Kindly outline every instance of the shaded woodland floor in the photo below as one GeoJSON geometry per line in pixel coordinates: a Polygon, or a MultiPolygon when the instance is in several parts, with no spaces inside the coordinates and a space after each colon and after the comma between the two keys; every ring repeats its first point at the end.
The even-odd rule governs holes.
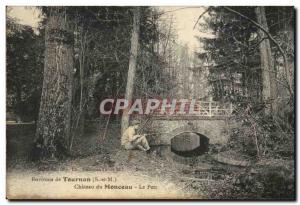
{"type": "MultiPolygon", "coordinates": [[[[218,162],[213,157],[212,152],[197,157],[185,158],[177,155],[171,152],[169,146],[157,146],[152,148],[150,153],[143,152],[135,150],[129,151],[121,149],[120,144],[119,124],[109,124],[105,138],[103,138],[104,128],[100,128],[95,125],[88,126],[84,136],[74,139],[74,145],[72,149],[72,157],[62,161],[33,163],[27,160],[25,151],[8,148],[8,155],[13,155],[12,151],[15,151],[15,157],[8,157],[7,164],[8,173],[17,174],[27,170],[36,171],[67,171],[75,170],[80,172],[89,171],[106,170],[111,171],[116,169],[121,170],[124,175],[133,176],[148,181],[154,181],[158,182],[158,186],[165,187],[176,191],[182,198],[217,199],[292,199],[294,187],[293,161],[269,160],[251,164],[248,166],[234,166],[218,162]],[[289,190],[291,194],[285,195],[280,191],[274,194],[274,190],[281,189],[286,193],[285,187],[289,190]],[[276,181],[272,184],[265,184],[271,180],[276,181]],[[272,170],[278,170],[278,172],[273,173],[272,170]],[[266,186],[271,186],[270,191],[266,186]],[[277,187],[279,184],[281,188],[277,187]]],[[[34,133],[34,129],[29,129],[21,139],[19,149],[26,140],[26,135],[30,135],[34,133]]],[[[232,152],[222,153],[229,158],[240,158],[239,154],[232,152]]],[[[18,140],[7,140],[16,146],[18,140]]]]}

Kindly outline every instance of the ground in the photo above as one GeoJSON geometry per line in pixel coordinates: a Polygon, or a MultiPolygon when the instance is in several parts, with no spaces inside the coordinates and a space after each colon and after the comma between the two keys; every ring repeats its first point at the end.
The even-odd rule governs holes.
{"type": "MultiPolygon", "coordinates": [[[[32,196],[33,190],[25,188],[32,176],[40,177],[43,176],[67,176],[74,177],[90,175],[110,176],[117,179],[118,183],[125,184],[131,184],[136,187],[143,186],[150,186],[150,190],[144,191],[142,188],[135,192],[101,192],[101,195],[89,190],[85,192],[84,197],[91,198],[105,196],[105,198],[116,198],[116,194],[119,198],[134,198],[138,197],[147,198],[172,198],[203,199],[225,199],[229,198],[240,199],[247,199],[248,195],[235,195],[241,192],[243,188],[244,179],[240,177],[252,173],[256,174],[257,170],[252,166],[243,164],[227,165],[231,163],[219,163],[211,152],[200,156],[189,158],[179,156],[171,152],[169,146],[160,146],[152,147],[149,153],[136,150],[132,151],[123,150],[120,146],[120,140],[119,125],[112,123],[108,127],[106,136],[103,136],[105,127],[98,126],[97,124],[90,124],[87,128],[83,136],[75,138],[72,150],[72,156],[62,161],[46,161],[38,163],[29,162],[26,158],[20,159],[20,154],[15,154],[19,157],[10,159],[7,164],[8,172],[8,194],[12,189],[16,193],[24,193],[18,197],[35,197],[39,198],[41,196],[32,196]],[[231,191],[236,192],[234,196],[231,191]],[[21,182],[23,186],[18,186],[21,182]]],[[[70,195],[66,195],[64,184],[60,184],[58,189],[53,187],[54,192],[49,193],[45,193],[48,198],[81,198],[84,194],[70,195]]],[[[231,158],[237,157],[233,162],[242,161],[242,157],[232,151],[230,152],[223,152],[221,156],[231,156],[231,158]]],[[[42,194],[44,189],[38,185],[34,187],[38,193],[42,194]]],[[[26,133],[30,136],[30,131],[26,133]]],[[[50,190],[52,185],[48,185],[50,190]]]]}

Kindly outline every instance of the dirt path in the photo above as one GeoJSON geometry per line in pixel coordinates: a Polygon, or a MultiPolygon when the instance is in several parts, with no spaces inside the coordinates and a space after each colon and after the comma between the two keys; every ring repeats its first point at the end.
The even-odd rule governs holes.
{"type": "Polygon", "coordinates": [[[185,199],[202,198],[198,192],[192,192],[187,190],[187,185],[186,181],[180,181],[180,171],[183,167],[172,165],[173,168],[167,167],[163,161],[156,160],[151,156],[144,155],[138,152],[133,152],[130,160],[128,160],[127,152],[120,152],[112,160],[105,155],[96,155],[80,159],[72,160],[56,164],[42,164],[35,169],[12,169],[7,175],[7,194],[8,198],[27,199],[31,198],[40,199],[44,198],[57,199],[135,199],[139,198],[148,199],[185,199]],[[69,178],[90,179],[91,181],[71,181],[69,182],[64,180],[69,178]],[[120,155],[123,155],[127,160],[124,161],[120,155]]]}
{"type": "MultiPolygon", "coordinates": [[[[9,198],[55,198],[64,199],[68,198],[77,199],[83,198],[90,199],[120,199],[128,198],[133,199],[137,198],[156,199],[196,199],[207,198],[199,190],[201,181],[189,176],[189,171],[194,168],[189,165],[176,162],[172,159],[162,158],[156,151],[149,154],[139,151],[132,151],[120,150],[113,153],[107,153],[94,155],[61,162],[46,163],[42,163],[36,166],[24,168],[20,165],[10,170],[7,176],[8,187],[7,192],[9,198]],[[65,182],[63,177],[76,178],[80,178],[101,179],[101,181],[87,182],[65,182]],[[119,189],[112,189],[108,186],[128,186],[132,189],[123,188],[119,189]],[[50,182],[46,181],[35,181],[33,178],[38,179],[54,179],[50,182]],[[93,188],[88,188],[78,189],[74,186],[93,186],[93,188]],[[61,181],[54,181],[59,177],[61,181]],[[107,179],[112,179],[112,181],[107,181],[107,179]],[[198,184],[195,188],[195,183],[198,184]]],[[[203,163],[201,168],[209,168],[208,165],[203,163]]]]}
{"type": "Polygon", "coordinates": [[[63,161],[51,162],[36,164],[25,162],[15,161],[10,168],[7,176],[8,188],[7,192],[9,198],[69,198],[112,199],[123,198],[174,199],[178,198],[185,199],[195,199],[208,198],[210,190],[217,186],[218,181],[213,179],[216,175],[212,170],[215,166],[208,160],[204,156],[190,159],[178,156],[171,152],[169,147],[152,147],[151,152],[147,153],[139,151],[131,151],[123,150],[120,146],[120,136],[118,132],[118,126],[109,128],[105,138],[102,138],[103,129],[99,131],[91,129],[86,135],[76,139],[72,150],[74,155],[72,159],[67,159],[63,161]],[[111,178],[115,181],[70,182],[65,182],[63,177],[75,178],[106,179],[111,178]],[[49,178],[55,180],[51,182],[34,180],[35,179],[49,178]],[[133,189],[118,189],[119,186],[129,186],[133,189]],[[88,186],[88,188],[75,188],[75,186],[88,186]],[[117,189],[112,189],[108,186],[117,186],[117,189]]]}

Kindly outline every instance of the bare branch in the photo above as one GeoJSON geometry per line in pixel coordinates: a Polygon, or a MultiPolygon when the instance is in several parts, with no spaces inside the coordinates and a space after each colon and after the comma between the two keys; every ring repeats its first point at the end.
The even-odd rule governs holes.
{"type": "Polygon", "coordinates": [[[230,12],[238,15],[247,20],[260,29],[264,32],[271,41],[275,44],[282,56],[284,61],[284,67],[286,75],[288,87],[288,91],[289,91],[292,96],[294,92],[289,79],[289,72],[287,63],[287,59],[286,54],[282,48],[279,44],[270,33],[269,31],[268,31],[261,25],[255,21],[246,16],[239,12],[228,7],[224,6],[223,8],[230,12]]]}
{"type": "Polygon", "coordinates": [[[210,11],[211,7],[210,7],[207,9],[201,14],[200,15],[197,20],[193,28],[193,30],[194,30],[199,21],[203,16],[204,15],[209,11],[210,11]]]}

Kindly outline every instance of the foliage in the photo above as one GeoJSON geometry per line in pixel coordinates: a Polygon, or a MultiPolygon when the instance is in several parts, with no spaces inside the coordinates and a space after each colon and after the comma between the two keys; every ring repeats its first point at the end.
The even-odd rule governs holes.
{"type": "Polygon", "coordinates": [[[12,19],[8,19],[7,30],[7,61],[7,107],[8,111],[13,112],[23,120],[35,120],[38,114],[39,102],[41,93],[43,68],[43,51],[44,47],[43,42],[43,36],[35,33],[31,27],[20,25],[12,19]]]}
{"type": "Polygon", "coordinates": [[[279,158],[292,159],[294,156],[294,133],[293,118],[294,117],[290,118],[293,114],[284,109],[280,112],[286,116],[270,114],[265,114],[263,109],[264,105],[260,104],[252,105],[248,104],[240,109],[235,113],[238,124],[234,130],[232,130],[231,140],[230,140],[228,149],[235,149],[249,157],[252,157],[253,159],[272,158],[279,158]]]}
{"type": "Polygon", "coordinates": [[[266,157],[284,158],[289,157],[293,157],[294,153],[293,147],[294,137],[294,111],[293,96],[288,94],[288,78],[293,78],[293,61],[294,49],[292,45],[294,41],[292,37],[293,29],[292,25],[294,13],[291,7],[278,8],[276,7],[266,7],[266,14],[270,35],[274,36],[278,44],[272,42],[271,47],[275,64],[276,82],[270,82],[276,85],[278,94],[277,99],[271,99],[267,102],[263,101],[262,86],[262,74],[259,45],[265,39],[260,36],[258,30],[260,29],[248,19],[256,21],[255,7],[233,7],[231,8],[242,15],[230,11],[231,7],[213,7],[209,7],[209,17],[205,19],[206,30],[210,31],[214,34],[213,38],[200,39],[204,49],[204,53],[199,54],[199,58],[203,59],[207,58],[211,63],[207,65],[210,70],[209,78],[213,88],[212,94],[216,100],[227,101],[234,103],[235,107],[235,116],[238,122],[237,128],[233,130],[229,149],[237,149],[242,153],[255,159],[260,159],[266,157]],[[279,44],[289,59],[289,66],[290,72],[284,70],[282,53],[278,49],[279,44]],[[279,107],[274,113],[266,112],[266,107],[270,107],[275,101],[279,107]],[[286,23],[283,19],[287,19],[286,23]]]}
{"type": "MultiPolygon", "coordinates": [[[[207,65],[210,70],[209,80],[213,88],[213,95],[215,100],[235,101],[259,99],[261,87],[260,86],[260,74],[258,70],[259,64],[259,51],[258,49],[259,39],[256,34],[257,28],[246,20],[234,14],[227,12],[221,7],[211,8],[209,14],[209,18],[205,18],[206,31],[212,32],[215,36],[212,38],[201,38],[200,41],[203,45],[204,51],[199,57],[204,60],[207,58],[210,63],[207,65]]],[[[247,15],[252,16],[254,15],[253,8],[245,7],[235,7],[236,10],[237,8],[247,15]]]]}
{"type": "Polygon", "coordinates": [[[291,200],[295,199],[295,191],[294,174],[294,170],[292,165],[284,164],[277,164],[279,162],[272,162],[277,165],[263,165],[252,167],[242,170],[238,172],[234,172],[227,177],[223,180],[219,182],[217,186],[214,186],[214,189],[208,191],[211,199],[223,199],[246,200],[251,200],[255,199],[264,200],[291,200]]]}
{"type": "MultiPolygon", "coordinates": [[[[234,102],[249,101],[253,102],[262,100],[262,87],[259,46],[264,39],[258,33],[259,28],[247,19],[256,20],[256,16],[254,12],[255,7],[232,7],[234,10],[247,17],[248,19],[234,13],[230,12],[224,7],[209,7],[209,17],[205,18],[205,23],[200,23],[203,32],[210,32],[215,36],[211,38],[199,38],[205,51],[199,54],[199,58],[209,60],[210,64],[206,65],[210,68],[210,81],[213,87],[213,95],[216,100],[222,100],[234,102]]],[[[274,59],[276,70],[276,79],[280,97],[294,97],[292,96],[287,96],[288,78],[293,79],[293,64],[294,52],[293,43],[294,45],[293,32],[294,12],[292,7],[265,7],[270,34],[276,39],[278,46],[273,41],[271,48],[275,58],[274,59]],[[289,73],[283,67],[283,59],[282,54],[277,47],[280,46],[290,62],[289,73]]]]}

